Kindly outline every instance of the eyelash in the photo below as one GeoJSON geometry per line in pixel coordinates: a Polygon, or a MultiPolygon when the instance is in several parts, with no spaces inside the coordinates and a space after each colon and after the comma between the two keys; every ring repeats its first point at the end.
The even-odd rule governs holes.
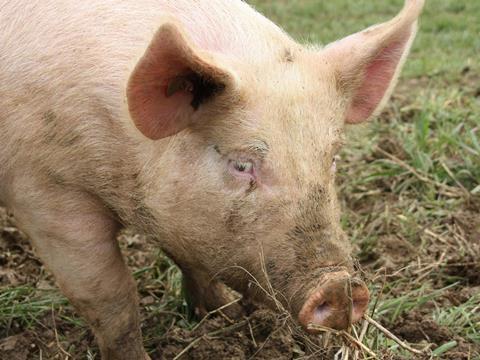
{"type": "Polygon", "coordinates": [[[233,161],[233,165],[234,169],[242,173],[252,173],[253,171],[254,166],[252,162],[248,161],[233,161]]]}
{"type": "Polygon", "coordinates": [[[234,159],[236,160],[230,159],[228,165],[230,174],[237,178],[252,181],[256,181],[256,174],[255,163],[250,160],[244,160],[234,159]]]}
{"type": "Polygon", "coordinates": [[[335,155],[332,159],[332,166],[331,164],[333,172],[336,172],[337,168],[337,161],[341,160],[340,159],[339,155],[335,155]]]}

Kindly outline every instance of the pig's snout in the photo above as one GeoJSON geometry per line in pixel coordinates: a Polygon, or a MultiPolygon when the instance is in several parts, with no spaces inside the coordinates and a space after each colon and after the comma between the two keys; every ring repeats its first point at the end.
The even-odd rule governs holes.
{"type": "MultiPolygon", "coordinates": [[[[339,330],[345,329],[352,323],[361,319],[368,305],[369,299],[369,292],[365,284],[361,280],[353,278],[345,271],[329,273],[324,275],[324,280],[321,285],[314,290],[303,306],[299,314],[299,321],[304,327],[308,329],[309,324],[318,325],[339,330]]],[[[312,333],[316,330],[309,329],[312,333]]]]}

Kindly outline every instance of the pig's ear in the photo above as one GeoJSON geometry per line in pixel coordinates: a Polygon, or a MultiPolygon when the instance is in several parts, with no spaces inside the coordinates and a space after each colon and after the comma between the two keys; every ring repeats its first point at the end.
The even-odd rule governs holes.
{"type": "Polygon", "coordinates": [[[130,76],[127,88],[127,102],[130,115],[136,126],[146,137],[155,140],[175,134],[199,119],[202,108],[207,106],[226,91],[234,86],[234,77],[231,72],[218,65],[218,61],[213,59],[213,55],[196,48],[178,26],[172,23],[165,23],[158,29],[144,54],[137,64],[130,76]]]}
{"type": "Polygon", "coordinates": [[[394,86],[399,73],[408,53],[416,33],[416,23],[423,6],[424,0],[406,0],[403,10],[391,21],[377,25],[333,43],[322,50],[321,54],[334,68],[337,86],[347,99],[347,109],[345,121],[350,124],[363,122],[379,112],[388,98],[394,86]]]}

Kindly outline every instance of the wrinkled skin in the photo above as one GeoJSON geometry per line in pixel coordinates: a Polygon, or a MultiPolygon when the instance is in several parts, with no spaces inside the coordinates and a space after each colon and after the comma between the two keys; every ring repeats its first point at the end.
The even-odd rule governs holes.
{"type": "Polygon", "coordinates": [[[182,269],[190,299],[200,315],[231,301],[225,285],[272,305],[272,295],[306,327],[311,321],[342,329],[357,318],[362,315],[368,301],[368,291],[362,283],[348,295],[344,290],[345,284],[355,283],[350,246],[340,226],[335,187],[335,157],[341,147],[344,125],[362,122],[377,114],[390,93],[413,39],[422,1],[408,0],[404,9],[396,19],[319,49],[301,46],[241,1],[210,0],[197,2],[140,0],[119,2],[93,0],[89,2],[43,0],[26,2],[0,2],[0,43],[4,44],[0,63],[0,202],[12,210],[20,226],[31,238],[39,256],[55,276],[60,287],[93,328],[104,359],[147,359],[140,333],[135,284],[124,263],[115,239],[120,227],[130,225],[157,240],[159,245],[182,269]]]}

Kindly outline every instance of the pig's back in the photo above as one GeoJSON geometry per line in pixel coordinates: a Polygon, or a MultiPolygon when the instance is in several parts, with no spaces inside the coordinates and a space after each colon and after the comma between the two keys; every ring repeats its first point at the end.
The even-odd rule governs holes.
{"type": "Polygon", "coordinates": [[[207,49],[253,62],[262,62],[287,38],[278,28],[239,0],[202,0],[198,1],[172,0],[92,0],[88,1],[68,0],[30,0],[16,1],[0,0],[0,142],[2,146],[0,150],[0,186],[10,164],[31,162],[36,166],[48,167],[50,163],[64,164],[65,173],[93,172],[92,167],[106,167],[100,162],[126,151],[125,128],[131,128],[125,109],[125,84],[135,63],[166,16],[172,17],[184,26],[194,42],[207,49]],[[117,143],[121,143],[125,146],[120,150],[117,143]]]}

